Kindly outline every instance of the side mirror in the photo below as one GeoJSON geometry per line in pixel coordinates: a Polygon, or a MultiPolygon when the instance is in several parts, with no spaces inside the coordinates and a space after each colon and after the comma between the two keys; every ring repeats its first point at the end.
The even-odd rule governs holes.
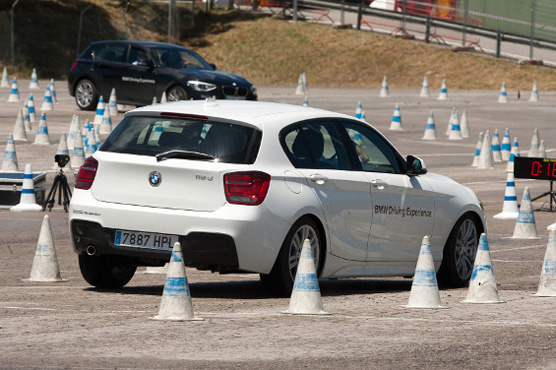
{"type": "Polygon", "coordinates": [[[215,70],[217,70],[216,65],[213,63],[209,63],[210,66],[215,70]]]}
{"type": "Polygon", "coordinates": [[[141,59],[137,61],[137,65],[139,66],[148,67],[152,68],[154,65],[152,61],[147,59],[141,59]]]}
{"type": "Polygon", "coordinates": [[[412,176],[414,176],[427,173],[427,170],[425,164],[423,160],[417,157],[412,155],[408,155],[406,160],[407,166],[406,171],[407,175],[412,176]]]}

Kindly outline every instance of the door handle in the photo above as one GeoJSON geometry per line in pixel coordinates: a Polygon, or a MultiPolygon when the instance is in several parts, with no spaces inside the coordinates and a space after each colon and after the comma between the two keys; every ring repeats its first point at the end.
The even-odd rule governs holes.
{"type": "Polygon", "coordinates": [[[323,175],[319,174],[313,174],[309,176],[311,180],[312,181],[318,184],[323,184],[329,180],[329,178],[323,175]]]}
{"type": "Polygon", "coordinates": [[[377,187],[379,189],[383,189],[389,186],[390,185],[386,182],[380,179],[375,179],[377,180],[372,180],[371,183],[373,187],[377,187]]]}

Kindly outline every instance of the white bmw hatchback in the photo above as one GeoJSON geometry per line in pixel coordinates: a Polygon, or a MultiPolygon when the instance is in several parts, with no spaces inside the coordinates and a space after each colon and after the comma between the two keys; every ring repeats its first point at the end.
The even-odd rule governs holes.
{"type": "Polygon", "coordinates": [[[181,102],[144,107],[129,112],[96,153],[79,170],[70,207],[71,236],[83,277],[91,285],[107,288],[121,287],[129,282],[138,266],[160,266],[169,260],[174,241],[181,242],[186,265],[219,272],[258,272],[264,284],[275,292],[287,293],[291,291],[303,240],[311,241],[320,278],[375,276],[413,276],[423,236],[429,235],[440,284],[463,287],[470,278],[480,233],[487,230],[481,203],[471,190],[446,177],[427,172],[422,160],[413,156],[403,157],[386,138],[370,125],[347,115],[306,107],[262,102],[208,101],[181,102]]]}

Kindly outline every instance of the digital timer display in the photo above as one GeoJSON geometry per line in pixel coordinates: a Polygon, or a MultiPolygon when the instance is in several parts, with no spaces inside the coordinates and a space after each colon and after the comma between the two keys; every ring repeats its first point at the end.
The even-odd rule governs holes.
{"type": "Polygon", "coordinates": [[[556,159],[548,158],[514,157],[514,176],[517,178],[537,179],[544,180],[556,180],[556,159]]]}

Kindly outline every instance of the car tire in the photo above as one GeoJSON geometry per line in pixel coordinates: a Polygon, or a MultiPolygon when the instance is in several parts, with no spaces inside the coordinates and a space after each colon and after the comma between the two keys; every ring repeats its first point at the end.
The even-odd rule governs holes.
{"type": "Polygon", "coordinates": [[[95,110],[98,102],[99,97],[98,92],[94,84],[91,80],[87,79],[81,79],[76,85],[74,90],[74,94],[76,102],[78,106],[81,110],[86,110],[90,111],[95,110]]]}
{"type": "Polygon", "coordinates": [[[315,258],[315,262],[318,276],[322,268],[325,245],[319,229],[315,221],[308,217],[303,217],[296,222],[291,228],[283,242],[281,249],[273,268],[269,274],[260,274],[261,281],[267,290],[279,296],[289,296],[292,292],[296,271],[304,240],[309,237],[315,258]]]}
{"type": "Polygon", "coordinates": [[[177,85],[170,87],[167,91],[167,98],[168,102],[178,101],[183,100],[188,100],[188,95],[186,91],[182,86],[177,85]]]}
{"type": "Polygon", "coordinates": [[[136,270],[136,266],[120,264],[113,257],[105,255],[99,256],[91,256],[83,253],[78,256],[80,270],[83,277],[88,283],[98,288],[104,288],[111,289],[123,287],[131,280],[134,275],[136,270]]]}
{"type": "Polygon", "coordinates": [[[472,272],[480,235],[482,228],[474,215],[468,213],[459,219],[452,230],[444,248],[443,255],[443,259],[437,275],[439,285],[443,287],[452,287],[457,288],[466,286],[470,279],[472,272]]]}

